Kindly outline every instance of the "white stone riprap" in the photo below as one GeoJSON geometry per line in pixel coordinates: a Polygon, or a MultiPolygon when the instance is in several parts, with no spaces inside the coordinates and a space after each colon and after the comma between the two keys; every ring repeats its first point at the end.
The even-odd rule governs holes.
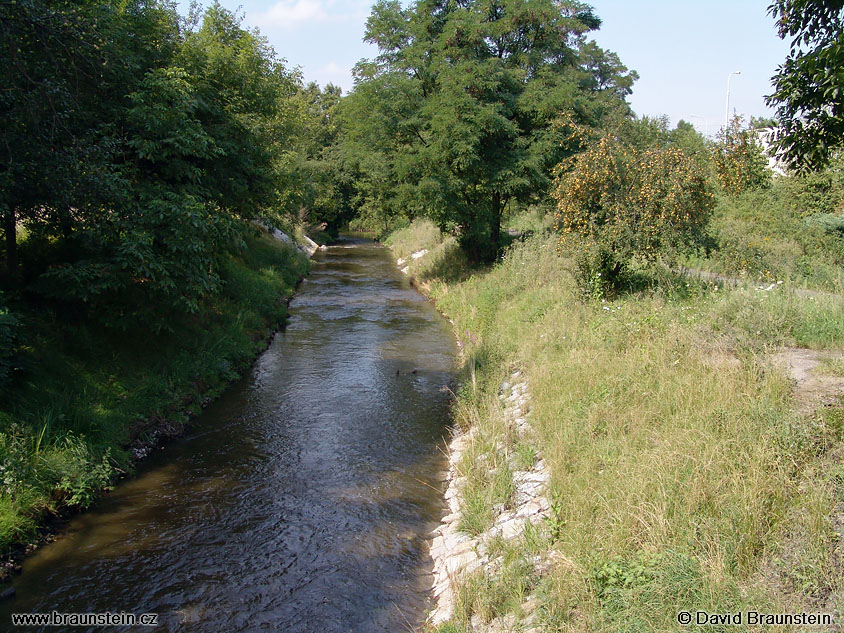
{"type": "MultiPolygon", "coordinates": [[[[527,524],[537,524],[550,515],[548,496],[549,471],[539,455],[530,469],[518,470],[511,455],[510,462],[515,490],[510,508],[500,508],[491,526],[481,534],[471,537],[459,530],[463,498],[461,492],[466,479],[460,475],[459,466],[464,453],[476,439],[476,427],[467,432],[454,436],[449,445],[449,465],[445,498],[448,508],[438,528],[433,531],[430,552],[434,565],[432,585],[435,605],[429,616],[428,622],[435,626],[447,621],[454,615],[457,584],[464,577],[481,569],[491,574],[501,567],[501,560],[490,557],[488,543],[493,538],[513,539],[521,536],[527,524]]],[[[519,370],[512,373],[508,382],[502,383],[499,393],[505,421],[521,439],[529,430],[529,397],[527,381],[519,370]]],[[[506,615],[485,624],[477,617],[471,618],[472,631],[487,633],[514,630],[516,616],[506,615]]],[[[522,608],[524,614],[534,610],[526,603],[522,608]]],[[[530,622],[521,622],[529,627],[530,622]]]]}
{"type": "Polygon", "coordinates": [[[401,272],[405,275],[410,275],[410,264],[413,262],[418,260],[423,257],[429,252],[428,249],[423,249],[413,253],[407,258],[399,258],[397,261],[397,265],[400,269],[401,272]]]}
{"type": "Polygon", "coordinates": [[[277,240],[299,250],[304,253],[310,258],[318,250],[327,250],[326,246],[320,246],[306,235],[302,235],[302,244],[298,244],[290,236],[276,228],[271,227],[268,223],[263,220],[252,220],[252,224],[260,228],[268,233],[277,240]]]}

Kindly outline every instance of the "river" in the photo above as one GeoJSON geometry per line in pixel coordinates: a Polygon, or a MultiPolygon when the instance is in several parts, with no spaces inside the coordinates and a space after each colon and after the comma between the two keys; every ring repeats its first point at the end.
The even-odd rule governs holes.
{"type": "Polygon", "coordinates": [[[76,517],[57,540],[25,560],[23,573],[15,579],[17,599],[0,604],[0,622],[10,623],[11,612],[75,612],[159,613],[159,631],[397,632],[418,627],[429,605],[430,569],[425,535],[436,526],[443,507],[439,474],[446,465],[442,454],[456,351],[448,323],[403,278],[386,249],[366,240],[349,237],[313,258],[312,271],[291,302],[288,322],[250,372],[192,422],[188,433],[145,461],[136,477],[122,483],[93,509],[76,517]]]}

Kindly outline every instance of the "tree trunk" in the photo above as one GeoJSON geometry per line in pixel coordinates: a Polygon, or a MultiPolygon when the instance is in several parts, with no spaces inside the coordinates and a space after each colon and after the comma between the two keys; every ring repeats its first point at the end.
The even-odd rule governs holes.
{"type": "Polygon", "coordinates": [[[502,210],[503,207],[502,200],[500,193],[494,191],[492,202],[492,216],[490,222],[490,239],[493,252],[493,257],[496,259],[500,248],[500,230],[502,210]]]}
{"type": "Polygon", "coordinates": [[[14,209],[9,207],[3,215],[3,226],[5,237],[6,263],[6,272],[9,279],[16,277],[17,271],[17,254],[16,231],[16,214],[14,209]]]}
{"type": "Polygon", "coordinates": [[[73,220],[71,212],[68,207],[64,207],[60,212],[60,223],[62,234],[65,239],[69,239],[71,237],[73,230],[73,220]]]}

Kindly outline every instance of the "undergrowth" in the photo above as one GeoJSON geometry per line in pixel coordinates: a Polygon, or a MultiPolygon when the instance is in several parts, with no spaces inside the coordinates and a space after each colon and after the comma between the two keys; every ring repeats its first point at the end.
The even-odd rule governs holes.
{"type": "MultiPolygon", "coordinates": [[[[781,345],[839,349],[844,341],[844,299],[835,296],[799,297],[788,282],[765,292],[751,283],[734,289],[685,277],[668,270],[651,272],[610,301],[583,299],[574,282],[572,257],[557,254],[555,236],[538,235],[513,245],[492,269],[433,275],[423,256],[411,266],[436,304],[453,321],[456,335],[464,342],[466,377],[456,410],[461,426],[477,426],[481,444],[467,453],[461,468],[468,489],[462,529],[475,534],[489,524],[491,506],[507,496],[493,474],[502,460],[494,451],[519,451],[503,429],[495,403],[499,385],[514,365],[524,370],[530,390],[531,421],[537,449],[550,468],[553,514],[530,540],[511,544],[503,569],[482,571],[461,583],[455,618],[440,631],[467,631],[474,615],[485,621],[509,613],[519,617],[528,595],[534,602],[532,619],[541,631],[661,631],[678,629],[676,615],[681,609],[724,613],[750,609],[779,612],[799,610],[831,612],[841,608],[842,578],[835,514],[844,489],[839,457],[844,453],[842,417],[825,412],[806,417],[796,413],[788,378],[768,360],[768,352],[781,345]],[[543,573],[518,562],[528,556],[549,561],[543,573]]],[[[431,228],[411,228],[390,238],[396,254],[419,251],[413,235],[426,235],[428,252],[458,259],[450,238],[431,245],[431,228]]]]}
{"type": "Polygon", "coordinates": [[[771,188],[751,190],[735,198],[723,197],[716,208],[710,227],[711,243],[708,251],[688,260],[689,265],[726,274],[758,280],[789,282],[793,285],[839,293],[844,289],[844,220],[840,214],[842,201],[832,193],[812,195],[813,188],[796,178],[776,179],[771,188]]]}
{"type": "Polygon", "coordinates": [[[149,332],[142,325],[128,332],[111,332],[54,308],[24,314],[17,370],[0,392],[0,556],[13,545],[31,538],[37,526],[46,517],[66,507],[87,507],[117,475],[131,468],[132,458],[126,446],[163,428],[173,432],[248,366],[286,315],[286,300],[307,268],[305,256],[267,236],[248,235],[246,247],[238,256],[228,256],[222,263],[223,290],[199,313],[169,323],[169,331],[149,332]]]}

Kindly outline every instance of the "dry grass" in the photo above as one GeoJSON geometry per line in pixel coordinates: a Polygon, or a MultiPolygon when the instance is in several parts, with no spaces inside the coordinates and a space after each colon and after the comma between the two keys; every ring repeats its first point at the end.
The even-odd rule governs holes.
{"type": "MultiPolygon", "coordinates": [[[[506,586],[529,587],[541,604],[537,616],[543,631],[675,630],[678,610],[802,609],[831,611],[843,591],[835,507],[844,501],[844,476],[838,458],[842,451],[842,415],[828,413],[804,416],[795,409],[789,377],[768,360],[767,351],[786,343],[829,349],[844,344],[844,304],[835,298],[798,301],[787,293],[761,295],[752,288],[726,290],[667,277],[647,290],[620,297],[611,303],[577,301],[567,259],[556,256],[554,239],[536,238],[514,248],[497,267],[456,284],[434,279],[428,289],[440,309],[453,319],[458,336],[478,341],[468,355],[475,369],[475,388],[462,390],[460,409],[469,424],[478,426],[487,446],[466,456],[465,472],[478,471],[471,498],[494,498],[495,479],[488,476],[491,450],[514,450],[489,403],[512,362],[524,368],[531,389],[532,421],[538,449],[551,467],[555,517],[548,524],[544,548],[559,552],[566,562],[537,580],[526,567],[521,581],[512,578],[519,566],[506,571],[506,586]]],[[[472,578],[461,592],[462,615],[451,630],[458,630],[472,613],[489,615],[518,611],[511,597],[500,598],[501,572],[484,579],[472,578]]],[[[486,506],[468,509],[482,519],[486,506]]]]}

